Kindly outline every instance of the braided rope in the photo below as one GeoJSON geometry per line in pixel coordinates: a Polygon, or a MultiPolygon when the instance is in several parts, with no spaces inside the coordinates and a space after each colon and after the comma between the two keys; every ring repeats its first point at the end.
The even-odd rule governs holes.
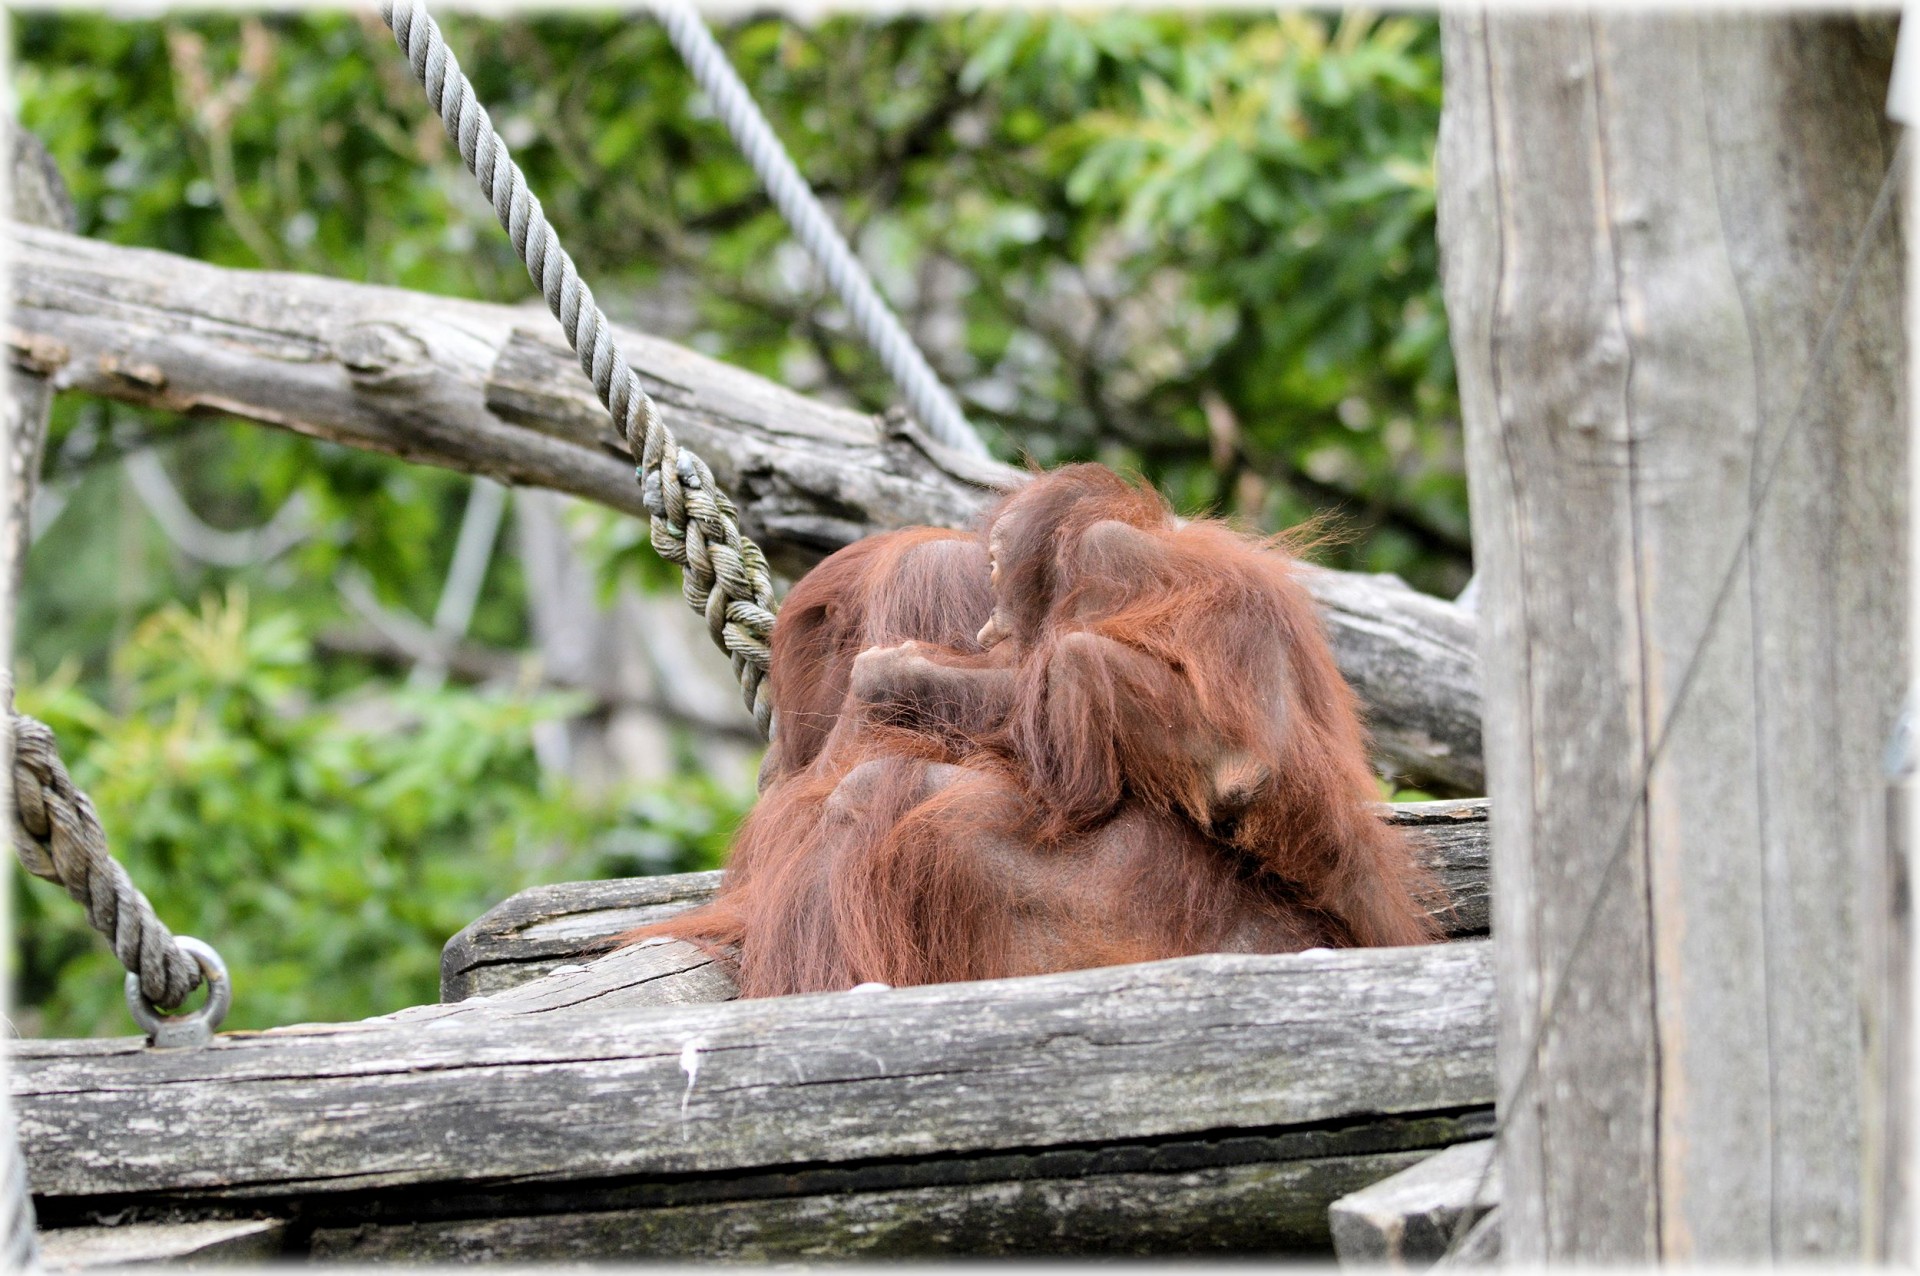
{"type": "Polygon", "coordinates": [[[85,910],[90,924],[108,941],[120,963],[140,980],[141,991],[150,1003],[167,1010],[179,1006],[204,979],[199,962],[182,950],[123,868],[108,852],[104,833],[89,799],[75,787],[59,756],[53,731],[38,720],[16,713],[11,718],[15,747],[13,768],[15,849],[22,866],[33,875],[60,884],[85,910]]]}
{"type": "Polygon", "coordinates": [[[776,603],[770,574],[762,550],[740,530],[736,508],[716,483],[705,461],[679,445],[660,419],[655,405],[614,343],[611,326],[561,244],[431,16],[415,0],[382,0],[381,12],[436,111],[560,324],[600,397],[636,457],[654,550],[683,569],[683,594],[690,607],[704,615],[712,638],[730,657],[745,700],[764,736],[772,732],[771,706],[763,686],[776,603]]]}
{"type": "Polygon", "coordinates": [[[861,335],[905,397],[913,414],[940,442],[979,458],[989,453],[958,404],[884,300],[801,174],[697,12],[683,0],[655,0],[654,9],[675,47],[792,230],[827,279],[861,335]]]}

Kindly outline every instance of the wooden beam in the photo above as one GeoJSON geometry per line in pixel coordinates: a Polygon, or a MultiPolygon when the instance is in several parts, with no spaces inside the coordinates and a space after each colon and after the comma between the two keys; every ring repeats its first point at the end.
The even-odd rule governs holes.
{"type": "MultiPolygon", "coordinates": [[[[597,413],[592,390],[560,340],[551,317],[535,311],[295,274],[230,270],[177,256],[16,225],[13,229],[13,362],[52,375],[56,387],[186,413],[221,413],[411,460],[570,493],[645,517],[626,447],[602,416],[535,409],[540,384],[573,380],[597,413]]],[[[872,530],[906,525],[964,523],[1016,472],[962,460],[911,433],[884,434],[869,416],[821,404],[678,346],[623,328],[621,345],[676,435],[704,457],[739,506],[747,528],[789,572],[872,530]]]]}
{"type": "MultiPolygon", "coordinates": [[[[1490,965],[1485,940],[1424,948],[1204,957],[1014,980],[607,1013],[590,1005],[523,1014],[465,1012],[439,1021],[323,1025],[224,1035],[203,1051],[155,1051],[134,1040],[15,1043],[10,1078],[32,1185],[43,1220],[76,1224],[103,1210],[275,1214],[303,1229],[437,1225],[481,1219],[552,1218],[560,1252],[577,1253],[596,1224],[555,1217],[757,1200],[1001,1185],[995,1189],[902,1199],[940,1201],[942,1226],[975,1228],[1033,1210],[1046,1191],[1007,1184],[1100,1179],[1063,1215],[1062,1246],[1080,1229],[1119,1229],[1103,1212],[1136,1188],[1171,1204],[1191,1175],[1218,1170],[1210,1209],[1222,1217],[1228,1198],[1272,1201],[1303,1182],[1323,1209],[1336,1182],[1399,1167],[1385,1160],[1315,1169],[1294,1163],[1423,1150],[1483,1134],[1493,1093],[1490,965]],[[1252,1165],[1293,1166],[1260,1188],[1252,1165]]],[[[841,1219],[872,1219],[873,1200],[850,1203],[841,1219]]]]}
{"type": "MultiPolygon", "coordinates": [[[[575,965],[600,953],[607,938],[703,904],[717,892],[723,873],[707,872],[537,886],[507,898],[451,938],[442,951],[441,1001],[502,992],[561,967],[575,965]]],[[[1449,899],[1437,912],[1452,937],[1485,935],[1488,922],[1488,815],[1485,801],[1436,801],[1383,807],[1392,821],[1410,830],[1427,864],[1438,873],[1449,899]]],[[[635,980],[711,978],[689,966],[682,971],[635,971],[635,980]]],[[[662,996],[680,996],[671,981],[657,989],[662,996]]]]}
{"type": "Polygon", "coordinates": [[[1853,1260],[1863,1256],[1865,1034],[1856,827],[1884,786],[1880,757],[1905,695],[1906,522],[1901,242],[1897,215],[1872,219],[1896,140],[1885,113],[1892,15],[1573,13],[1443,12],[1446,102],[1439,156],[1447,305],[1460,380],[1488,659],[1489,794],[1498,808],[1493,936],[1500,960],[1504,1258],[1523,1264],[1853,1260]]]}
{"type": "Polygon", "coordinates": [[[813,1192],[779,1197],[395,1224],[365,1223],[315,1228],[308,1249],[315,1259],[356,1261],[605,1261],[676,1258],[702,1262],[734,1261],[1020,1257],[1173,1256],[1325,1258],[1330,1241],[1326,1202],[1345,1184],[1357,1186],[1401,1170],[1427,1154],[1422,1150],[1288,1157],[1277,1143],[1240,1140],[1238,1154],[1277,1158],[1204,1164],[1200,1146],[1159,1145],[1130,1159],[1113,1150],[1077,1163],[1061,1157],[1005,1161],[992,1180],[926,1186],[813,1192]]]}
{"type": "Polygon", "coordinates": [[[49,1230],[41,1234],[41,1258],[45,1271],[58,1272],[104,1269],[121,1270],[135,1266],[258,1263],[282,1256],[287,1235],[284,1219],[213,1219],[188,1222],[125,1222],[111,1226],[86,1225],[49,1230]]]}
{"type": "MultiPolygon", "coordinates": [[[[570,493],[644,517],[630,462],[549,316],[532,311],[309,276],[230,270],[171,255],[15,225],[12,229],[14,306],[8,338],[13,366],[52,378],[55,387],[188,413],[220,413],[398,457],[570,493]]],[[[668,342],[623,329],[620,343],[677,436],[704,457],[740,508],[744,525],[780,570],[796,576],[825,554],[874,531],[909,525],[965,526],[1001,492],[1025,480],[1018,469],[959,456],[904,426],[819,403],[668,342]]],[[[1417,594],[1392,578],[1317,571],[1309,584],[1324,607],[1341,669],[1367,702],[1378,753],[1395,772],[1443,793],[1478,794],[1482,780],[1475,622],[1462,608],[1417,594]]]]}
{"type": "Polygon", "coordinates": [[[1340,1262],[1345,1266],[1419,1268],[1430,1266],[1449,1252],[1464,1215],[1470,1217],[1469,1230],[1499,1204],[1498,1172],[1489,1172],[1493,1141],[1479,1140],[1451,1146],[1392,1176],[1376,1182],[1332,1203],[1329,1210],[1332,1239],[1340,1262]]]}

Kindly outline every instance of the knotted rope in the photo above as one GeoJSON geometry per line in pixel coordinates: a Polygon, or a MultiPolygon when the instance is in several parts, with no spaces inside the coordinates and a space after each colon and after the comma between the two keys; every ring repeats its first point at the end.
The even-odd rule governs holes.
{"type": "Polygon", "coordinates": [[[660,419],[655,405],[614,343],[611,326],[552,229],[433,19],[413,0],[382,0],[381,12],[445,127],[559,322],[603,404],[625,436],[638,467],[654,550],[683,569],[683,593],[690,607],[704,615],[713,640],[730,656],[746,702],[764,736],[772,734],[771,706],[762,689],[776,604],[765,555],[740,529],[736,507],[719,488],[704,460],[679,445],[660,419]]]}
{"type": "Polygon", "coordinates": [[[125,869],[108,853],[104,832],[89,799],[75,787],[59,756],[53,731],[38,720],[16,713],[10,718],[14,735],[14,847],[22,866],[35,876],[58,884],[85,909],[89,923],[108,941],[121,964],[139,979],[141,991],[149,1002],[164,1009],[177,1008],[204,979],[199,963],[178,946],[171,931],[160,921],[146,897],[133,884],[125,869]]]}

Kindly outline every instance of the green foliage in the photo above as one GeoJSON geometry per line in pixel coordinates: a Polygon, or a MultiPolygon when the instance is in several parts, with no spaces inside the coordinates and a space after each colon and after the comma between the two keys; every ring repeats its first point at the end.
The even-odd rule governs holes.
{"type": "MultiPolygon", "coordinates": [[[[1440,96],[1437,26],[1429,16],[1003,12],[931,17],[743,20],[721,32],[727,50],[789,148],[1004,453],[1055,461],[1091,457],[1144,469],[1187,508],[1211,505],[1271,528],[1334,509],[1351,530],[1339,564],[1397,571],[1443,593],[1465,582],[1467,528],[1453,386],[1433,237],[1433,155],[1440,96]]],[[[300,268],[506,301],[533,291],[379,25],[368,15],[191,16],[154,25],[59,14],[20,21],[22,113],[76,175],[89,231],[227,262],[300,268]]],[[[569,13],[506,21],[448,18],[446,32],[561,233],[609,308],[764,373],[877,410],[895,398],[874,360],[853,337],[653,22],[569,13]]]]}
{"type": "MultiPolygon", "coordinates": [[[[76,782],[100,811],[113,851],[173,927],[215,942],[236,976],[232,1027],[260,1027],[303,1019],[349,1019],[437,999],[439,948],[446,938],[506,894],[542,881],[716,866],[746,793],[649,789],[590,804],[567,786],[540,779],[528,741],[531,726],[577,709],[566,697],[515,692],[391,691],[317,699],[312,654],[292,616],[253,608],[237,587],[192,609],[168,604],[141,622],[115,656],[125,701],[111,712],[78,686],[72,663],[22,690],[22,708],[54,726],[76,782]]],[[[21,892],[22,1000],[42,1008],[38,1029],[61,1035],[127,1032],[118,965],[59,887],[37,882],[21,892]]]]}
{"type": "MultiPolygon", "coordinates": [[[[729,23],[720,39],[792,153],[1003,456],[1103,460],[1144,470],[1185,508],[1215,507],[1269,529],[1331,511],[1350,534],[1321,557],[1451,592],[1469,570],[1456,412],[1433,242],[1433,155],[1440,91],[1437,27],[1429,16],[1008,11],[797,22],[763,15],[729,23]]],[[[438,945],[490,903],[532,882],[713,862],[745,797],[699,777],[592,801],[538,771],[527,732],[578,707],[549,694],[404,690],[390,670],[330,652],[314,638],[349,620],[334,580],[363,572],[386,605],[431,614],[468,490],[466,479],[269,430],[64,398],[56,407],[46,476],[68,501],[31,556],[20,629],[23,703],[49,716],[120,853],[169,921],[220,945],[237,974],[236,1024],[355,1016],[431,998],[438,945]],[[157,440],[188,503],[217,527],[257,526],[297,495],[318,533],[278,560],[231,571],[193,564],[131,500],[116,459],[157,440]]],[[[506,303],[534,291],[377,18],[361,14],[183,12],[152,20],[43,10],[15,15],[14,84],[23,122],[47,142],[75,193],[83,233],[235,266],[298,270],[506,303]]],[[[654,24],[640,15],[558,11],[507,20],[440,14],[450,40],[596,293],[615,315],[814,393],[876,411],[895,399],[654,24]]],[[[113,961],[56,889],[37,883],[20,891],[22,1017],[43,1032],[125,1031],[113,961]]],[[[604,575],[672,588],[638,523],[602,511],[574,511],[604,575]]],[[[503,549],[492,564],[471,634],[500,649],[529,642],[519,562],[503,549]]]]}

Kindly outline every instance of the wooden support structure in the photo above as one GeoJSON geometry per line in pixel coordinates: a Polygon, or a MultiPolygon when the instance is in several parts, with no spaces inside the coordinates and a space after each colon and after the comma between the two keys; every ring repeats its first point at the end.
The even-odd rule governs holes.
{"type": "Polygon", "coordinates": [[[1393,1176],[1332,1203],[1328,1212],[1335,1249],[1342,1266],[1426,1268],[1444,1257],[1459,1258],[1462,1248],[1454,1243],[1464,1224],[1469,1232],[1490,1221],[1499,1200],[1498,1170],[1490,1168],[1494,1142],[1481,1140],[1454,1145],[1393,1176]]]}
{"type": "MultiPolygon", "coordinates": [[[[645,517],[630,459],[550,318],[530,311],[310,276],[242,271],[17,225],[12,229],[13,307],[8,339],[12,364],[66,389],[189,413],[218,413],[404,458],[563,491],[645,517]]],[[[955,454],[905,426],[822,404],[669,342],[622,329],[623,348],[677,436],[706,459],[778,569],[797,575],[825,554],[876,530],[911,525],[963,526],[1023,477],[1020,470],[955,454]]],[[[1378,754],[1398,773],[1438,793],[1470,795],[1482,792],[1479,677],[1473,617],[1451,603],[1420,594],[1391,577],[1315,570],[1307,583],[1323,607],[1341,670],[1366,704],[1378,754]]]]}
{"type": "Polygon", "coordinates": [[[203,1051],[150,1051],[136,1040],[17,1043],[12,1085],[39,1211],[50,1227],[246,1216],[284,1220],[287,1251],[346,1258],[789,1257],[866,1254],[1327,1252],[1327,1204],[1446,1145],[1488,1133],[1493,1092],[1491,967],[1485,939],[1426,948],[1204,957],[1004,981],[671,1007],[559,1004],[532,983],[495,998],[374,1021],[227,1034],[203,1051]]]}
{"type": "Polygon", "coordinates": [[[1499,969],[1504,1257],[1520,1262],[1856,1259],[1870,1255],[1863,1110],[1881,1079],[1863,1049],[1862,907],[1856,831],[1884,792],[1880,757],[1905,691],[1905,356],[1898,216],[1872,217],[1896,143],[1884,114],[1893,20],[1879,15],[1560,13],[1550,15],[1443,13],[1446,103],[1440,150],[1441,235],[1468,450],[1486,663],[1488,788],[1496,808],[1494,930],[1499,969]]]}

